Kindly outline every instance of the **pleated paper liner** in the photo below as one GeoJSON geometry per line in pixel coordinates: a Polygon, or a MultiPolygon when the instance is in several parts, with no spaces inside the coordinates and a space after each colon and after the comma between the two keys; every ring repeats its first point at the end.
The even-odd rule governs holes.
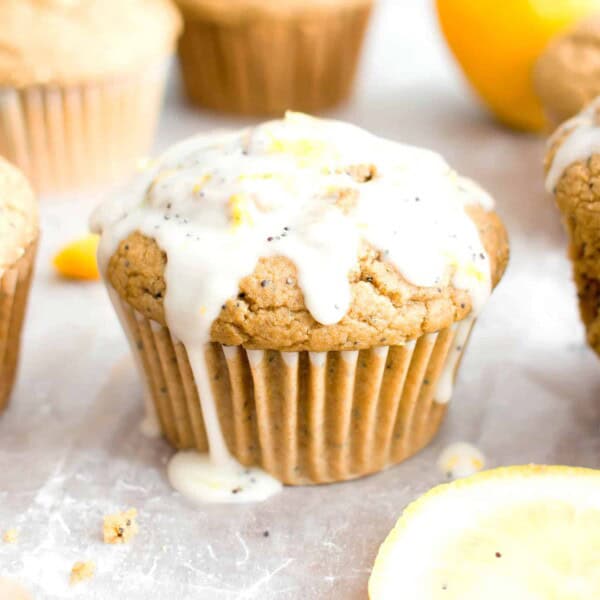
{"type": "Polygon", "coordinates": [[[330,16],[322,13],[295,17],[278,17],[244,20],[239,23],[224,23],[209,20],[193,14],[185,15],[185,29],[179,44],[179,55],[185,87],[190,98],[199,104],[213,109],[245,114],[282,114],[287,110],[314,112],[337,104],[349,96],[353,83],[373,3],[367,0],[362,4],[341,8],[330,16]]]}
{"type": "Polygon", "coordinates": [[[62,192],[115,179],[132,171],[140,157],[145,156],[150,149],[162,101],[166,71],[165,64],[161,60],[161,64],[121,78],[98,83],[65,87],[41,86],[18,89],[0,88],[0,154],[19,167],[40,192],[62,192]]]}
{"type": "Polygon", "coordinates": [[[33,265],[36,252],[37,244],[33,243],[15,264],[0,276],[0,411],[7,405],[14,380],[18,361],[21,332],[33,270],[33,265]]]}
{"type": "MultiPolygon", "coordinates": [[[[248,350],[214,344],[207,345],[207,358],[221,427],[230,452],[244,465],[258,465],[287,484],[320,483],[347,480],[378,471],[407,458],[426,445],[437,432],[446,411],[447,396],[436,402],[436,386],[445,377],[451,379],[463,353],[472,321],[421,337],[403,346],[383,347],[359,351],[310,353],[248,350]]],[[[171,336],[168,329],[144,317],[121,301],[125,324],[141,363],[152,395],[163,434],[176,449],[193,448],[206,453],[208,446],[198,395],[184,346],[171,336]]]]}

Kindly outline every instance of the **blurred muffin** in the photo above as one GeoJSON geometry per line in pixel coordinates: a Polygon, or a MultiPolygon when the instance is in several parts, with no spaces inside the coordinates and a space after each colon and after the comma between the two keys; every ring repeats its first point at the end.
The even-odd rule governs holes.
{"type": "Polygon", "coordinates": [[[503,273],[508,259],[507,235],[486,194],[472,182],[458,176],[434,153],[382,140],[350,125],[287,113],[286,118],[234,133],[193,138],[168,151],[129,193],[103,206],[93,220],[101,233],[100,264],[152,396],[163,434],[175,447],[210,451],[210,460],[221,468],[232,456],[243,465],[257,465],[287,484],[317,483],[355,478],[401,461],[427,444],[439,428],[450,398],[454,376],[478,311],[503,273]]]}
{"type": "Polygon", "coordinates": [[[59,191],[112,178],[130,171],[138,158],[148,152],[161,103],[167,59],[173,53],[180,26],[180,18],[170,0],[1,0],[0,9],[0,153],[17,165],[28,175],[35,187],[43,191],[59,191]]]}
{"type": "Polygon", "coordinates": [[[575,28],[551,42],[538,61],[534,70],[534,84],[552,128],[575,115],[600,94],[600,16],[594,16],[583,21],[575,28]]]}
{"type": "Polygon", "coordinates": [[[554,193],[557,205],[562,214],[564,224],[569,236],[569,256],[572,261],[575,282],[577,287],[581,316],[587,330],[587,337],[590,345],[600,356],[600,99],[596,99],[581,113],[561,126],[550,139],[546,159],[546,186],[549,192],[554,193]]]}
{"type": "Polygon", "coordinates": [[[185,26],[179,45],[179,56],[186,89],[190,98],[201,106],[235,113],[252,114],[279,114],[288,109],[315,112],[339,103],[349,95],[354,79],[373,0],[288,0],[284,2],[273,0],[177,0],[184,16],[185,26]]]}
{"type": "Polygon", "coordinates": [[[14,167],[0,158],[0,410],[6,406],[15,376],[19,352],[20,336],[32,274],[38,236],[38,224],[37,205],[31,188],[23,175],[14,167]]]}

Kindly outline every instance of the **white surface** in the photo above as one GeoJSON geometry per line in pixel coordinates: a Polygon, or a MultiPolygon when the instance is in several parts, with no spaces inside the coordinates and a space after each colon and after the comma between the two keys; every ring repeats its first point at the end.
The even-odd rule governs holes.
{"type": "MultiPolygon", "coordinates": [[[[37,598],[222,599],[364,598],[370,568],[378,548],[405,504],[442,479],[435,462],[440,451],[449,442],[463,440],[476,444],[488,457],[488,466],[536,461],[600,467],[600,368],[593,353],[584,345],[559,216],[543,187],[541,168],[544,140],[500,130],[476,105],[438,38],[430,39],[435,26],[427,2],[386,1],[381,4],[374,21],[357,94],[350,104],[328,115],[354,122],[390,138],[428,146],[444,154],[454,167],[478,180],[493,193],[511,234],[513,256],[508,274],[477,323],[443,431],[433,445],[415,458],[384,473],[355,482],[314,488],[290,488],[264,504],[236,506],[193,506],[169,487],[164,466],[172,452],[164,441],[147,439],[137,431],[143,410],[142,395],[123,336],[103,288],[98,284],[67,283],[56,278],[49,265],[52,254],[63,244],[85,231],[86,217],[97,198],[83,196],[71,202],[46,202],[42,209],[44,233],[25,337],[20,377],[9,411],[0,419],[0,529],[20,528],[19,544],[0,544],[0,574],[10,575],[27,585],[37,598]],[[105,546],[101,541],[102,514],[131,506],[138,508],[141,533],[128,547],[105,546]],[[95,559],[98,569],[95,578],[69,590],[68,575],[74,560],[95,559]]],[[[193,132],[246,124],[246,120],[228,119],[188,107],[182,97],[176,71],[162,123],[157,150],[193,132]]]]}

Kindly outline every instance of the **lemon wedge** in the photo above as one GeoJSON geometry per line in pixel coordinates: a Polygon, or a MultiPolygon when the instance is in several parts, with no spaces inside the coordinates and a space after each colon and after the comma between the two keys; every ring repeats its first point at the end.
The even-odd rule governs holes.
{"type": "Polygon", "coordinates": [[[370,600],[599,600],[600,596],[600,471],[580,468],[529,465],[496,469],[434,488],[407,508],[379,551],[369,583],[370,600]]]}

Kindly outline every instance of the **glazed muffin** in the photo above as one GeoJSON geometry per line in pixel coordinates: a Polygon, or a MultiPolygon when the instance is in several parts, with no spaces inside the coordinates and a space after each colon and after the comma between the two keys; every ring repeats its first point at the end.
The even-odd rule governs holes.
{"type": "Polygon", "coordinates": [[[577,289],[581,315],[587,331],[587,338],[591,347],[600,355],[600,175],[600,100],[597,99],[578,115],[561,126],[550,139],[546,159],[546,189],[555,195],[557,205],[561,212],[569,238],[569,256],[573,265],[574,278],[577,289]]]}
{"type": "Polygon", "coordinates": [[[594,16],[583,21],[575,28],[563,35],[556,38],[548,47],[539,59],[534,70],[534,83],[536,91],[542,102],[552,129],[575,115],[600,94],[600,16],[594,16]]]}
{"type": "Polygon", "coordinates": [[[114,178],[131,170],[140,156],[147,154],[161,105],[167,61],[174,51],[181,24],[177,9],[167,0],[3,0],[0,4],[0,153],[19,166],[30,178],[35,187],[43,191],[62,191],[114,178]]]}
{"type": "Polygon", "coordinates": [[[199,105],[213,109],[246,114],[279,114],[288,109],[315,112],[339,103],[349,95],[354,79],[373,0],[289,0],[282,2],[275,0],[177,0],[184,17],[185,27],[179,45],[179,56],[186,89],[191,100],[199,105]]]}
{"type": "MultiPolygon", "coordinates": [[[[176,448],[210,452],[211,464],[257,465],[286,484],[321,483],[355,478],[400,462],[427,444],[438,430],[451,395],[453,379],[478,311],[505,270],[508,257],[507,236],[488,195],[472,182],[456,175],[437,154],[379,139],[351,125],[290,113],[283,119],[238,132],[193,138],[165,153],[129,192],[101,207],[92,222],[101,234],[100,265],[153,399],[162,432],[176,448]]],[[[240,498],[253,492],[247,480],[238,484],[240,498]]]]}
{"type": "Polygon", "coordinates": [[[14,381],[19,353],[20,337],[32,274],[38,236],[38,224],[37,205],[31,187],[22,174],[14,167],[0,158],[0,411],[6,406],[14,381]]]}

